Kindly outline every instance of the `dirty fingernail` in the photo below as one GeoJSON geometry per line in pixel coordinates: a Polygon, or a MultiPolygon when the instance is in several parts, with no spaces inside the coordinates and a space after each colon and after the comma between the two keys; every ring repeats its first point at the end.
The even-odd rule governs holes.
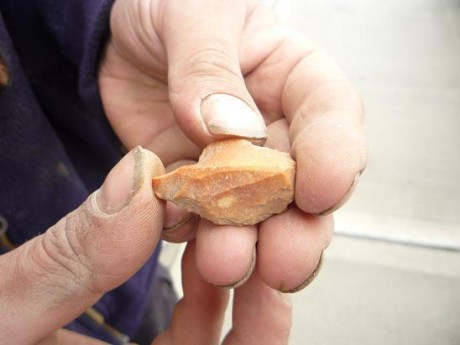
{"type": "Polygon", "coordinates": [[[201,108],[201,114],[209,132],[216,135],[220,135],[236,137],[240,137],[259,140],[267,138],[267,130],[264,122],[261,116],[255,111],[244,101],[236,97],[225,94],[211,94],[202,101],[201,108]]]}
{"type": "Polygon", "coordinates": [[[190,212],[183,208],[178,206],[173,203],[168,201],[166,204],[165,213],[165,217],[163,227],[164,230],[167,230],[177,228],[177,226],[184,223],[190,216],[190,212]]]}
{"type": "Polygon", "coordinates": [[[349,188],[345,194],[339,201],[339,202],[334,205],[331,207],[317,214],[317,215],[322,216],[324,216],[332,213],[344,205],[349,199],[355,190],[358,183],[361,175],[363,171],[359,171],[355,176],[349,188]]]}
{"type": "Polygon", "coordinates": [[[254,250],[251,262],[248,270],[244,276],[239,280],[233,283],[221,286],[217,287],[229,289],[234,289],[244,284],[251,276],[255,268],[256,264],[256,250],[254,250]]]}
{"type": "Polygon", "coordinates": [[[168,242],[175,243],[181,243],[189,241],[193,239],[196,235],[196,231],[197,225],[199,221],[199,217],[193,213],[189,213],[189,214],[175,224],[169,227],[164,227],[162,233],[162,239],[168,242]]]}
{"type": "Polygon", "coordinates": [[[106,214],[112,214],[116,213],[129,203],[133,196],[140,187],[142,180],[142,175],[141,160],[142,162],[143,149],[139,147],[136,147],[122,158],[110,172],[106,178],[99,192],[98,201],[99,208],[106,214]]]}
{"type": "Polygon", "coordinates": [[[286,291],[282,291],[282,292],[289,293],[295,293],[302,290],[312,283],[315,279],[320,271],[322,266],[323,260],[323,251],[320,256],[319,262],[314,270],[307,278],[303,283],[296,287],[292,289],[286,291]]]}

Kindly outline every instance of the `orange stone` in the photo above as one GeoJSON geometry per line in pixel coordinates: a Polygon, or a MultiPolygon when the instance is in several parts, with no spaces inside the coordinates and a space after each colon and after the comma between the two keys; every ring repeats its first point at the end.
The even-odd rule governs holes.
{"type": "Polygon", "coordinates": [[[243,139],[231,139],[213,143],[205,148],[197,164],[183,166],[169,173],[153,179],[153,188],[156,195],[161,199],[168,200],[217,224],[248,225],[256,224],[275,214],[283,212],[293,200],[294,196],[295,163],[289,154],[277,151],[269,148],[256,146],[243,139]]]}

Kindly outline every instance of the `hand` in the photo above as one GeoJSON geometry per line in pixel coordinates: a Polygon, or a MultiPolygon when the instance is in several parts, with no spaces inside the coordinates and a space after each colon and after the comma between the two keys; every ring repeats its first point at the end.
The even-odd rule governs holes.
{"type": "MultiPolygon", "coordinates": [[[[366,145],[362,127],[363,108],[360,99],[349,82],[333,61],[321,50],[282,23],[267,9],[253,1],[230,1],[206,0],[187,2],[171,0],[165,1],[117,0],[111,15],[112,34],[100,67],[100,86],[103,103],[109,120],[120,139],[129,148],[140,144],[156,153],[165,165],[197,158],[203,146],[213,141],[231,136],[248,137],[259,142],[268,134],[266,145],[291,153],[297,162],[295,205],[286,212],[265,221],[258,227],[218,227],[201,219],[197,232],[197,266],[203,277],[208,281],[221,286],[231,285],[245,277],[252,264],[257,241],[257,266],[262,280],[275,289],[289,291],[297,289],[316,268],[322,251],[329,243],[332,233],[332,218],[325,214],[338,207],[353,188],[366,163],[366,145]]],[[[178,239],[195,235],[183,233],[192,229],[193,220],[169,205],[166,224],[177,231],[163,234],[167,238],[178,239]]]]}
{"type": "Polygon", "coordinates": [[[0,332],[2,340],[7,340],[11,344],[35,344],[42,340],[42,344],[65,343],[77,343],[69,340],[79,336],[63,330],[56,332],[59,328],[73,320],[91,306],[106,292],[113,289],[127,280],[141,267],[152,254],[160,238],[164,215],[164,204],[154,196],[151,186],[152,177],[163,173],[164,169],[159,159],[146,150],[137,148],[125,156],[109,174],[100,190],[96,191],[76,210],[69,214],[45,232],[12,251],[0,257],[0,312],[2,316],[0,324],[0,332]]]}
{"type": "Polygon", "coordinates": [[[100,67],[100,85],[103,104],[112,127],[127,148],[140,144],[156,153],[167,166],[174,166],[184,160],[196,160],[202,148],[212,141],[235,136],[261,142],[268,136],[265,145],[291,153],[297,162],[295,204],[282,214],[274,216],[259,225],[245,227],[217,226],[201,219],[196,226],[196,218],[168,204],[163,237],[174,241],[196,239],[196,265],[201,277],[207,282],[220,286],[238,286],[250,277],[255,265],[257,269],[256,277],[273,289],[287,292],[299,290],[308,283],[320,260],[321,253],[331,240],[333,223],[329,213],[342,204],[352,191],[366,163],[366,144],[362,128],[363,107],[357,93],[335,63],[312,43],[284,25],[267,9],[253,1],[165,1],[117,0],[111,15],[112,34],[100,67]]]}
{"type": "MultiPolygon", "coordinates": [[[[198,344],[202,345],[219,343],[224,314],[228,298],[228,290],[215,287],[204,280],[197,269],[195,258],[196,254],[195,241],[191,241],[187,245],[182,261],[182,276],[184,296],[175,308],[170,328],[154,340],[153,345],[198,344]]],[[[243,286],[235,290],[233,312],[233,328],[225,338],[223,345],[264,344],[286,344],[288,340],[291,321],[291,308],[289,297],[270,288],[262,282],[256,271],[243,286]]]]}
{"type": "MultiPolygon", "coordinates": [[[[2,275],[0,282],[0,313],[5,316],[0,324],[0,334],[12,344],[81,344],[90,345],[103,344],[100,341],[60,328],[77,317],[91,306],[106,292],[125,282],[139,269],[152,254],[161,235],[164,213],[164,203],[154,196],[151,186],[152,177],[163,173],[164,169],[158,158],[149,151],[137,148],[124,157],[112,170],[101,188],[90,196],[82,205],[45,232],[12,251],[0,257],[0,271],[2,275]]],[[[228,290],[215,287],[203,280],[197,270],[195,259],[195,241],[190,241],[184,254],[182,269],[184,297],[175,308],[171,327],[154,341],[154,345],[197,344],[214,344],[219,341],[225,310],[228,300],[228,290]]],[[[235,324],[225,341],[226,345],[241,344],[240,337],[248,340],[247,344],[256,344],[256,340],[266,344],[272,342],[285,343],[288,338],[291,306],[284,296],[266,286],[254,273],[250,280],[235,293],[235,324]]]]}

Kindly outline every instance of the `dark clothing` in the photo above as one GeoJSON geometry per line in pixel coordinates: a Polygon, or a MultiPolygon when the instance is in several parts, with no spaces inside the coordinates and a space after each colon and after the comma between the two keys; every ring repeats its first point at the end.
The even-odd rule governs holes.
{"type": "MultiPolygon", "coordinates": [[[[8,223],[7,237],[14,245],[18,245],[44,231],[83,202],[89,194],[100,186],[109,170],[124,154],[122,146],[112,131],[104,115],[98,90],[97,77],[98,61],[109,31],[109,17],[112,0],[0,0],[0,62],[5,68],[0,83],[0,217],[8,223]]],[[[137,274],[125,284],[105,295],[94,307],[93,313],[87,313],[67,327],[112,343],[123,342],[122,333],[128,336],[135,334],[142,320],[150,290],[158,256],[158,251],[137,274]],[[106,324],[102,326],[94,322],[94,312],[98,317],[103,316],[106,324]]]]}

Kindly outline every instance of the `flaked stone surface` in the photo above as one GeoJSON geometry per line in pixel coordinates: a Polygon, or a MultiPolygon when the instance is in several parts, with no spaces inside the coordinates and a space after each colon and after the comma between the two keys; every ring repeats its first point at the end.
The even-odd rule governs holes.
{"type": "Polygon", "coordinates": [[[263,147],[256,146],[243,139],[231,139],[213,143],[205,148],[197,164],[180,167],[172,172],[153,179],[153,187],[157,197],[168,200],[217,224],[250,225],[259,223],[274,214],[283,212],[293,200],[294,194],[295,163],[289,154],[263,147]]]}

